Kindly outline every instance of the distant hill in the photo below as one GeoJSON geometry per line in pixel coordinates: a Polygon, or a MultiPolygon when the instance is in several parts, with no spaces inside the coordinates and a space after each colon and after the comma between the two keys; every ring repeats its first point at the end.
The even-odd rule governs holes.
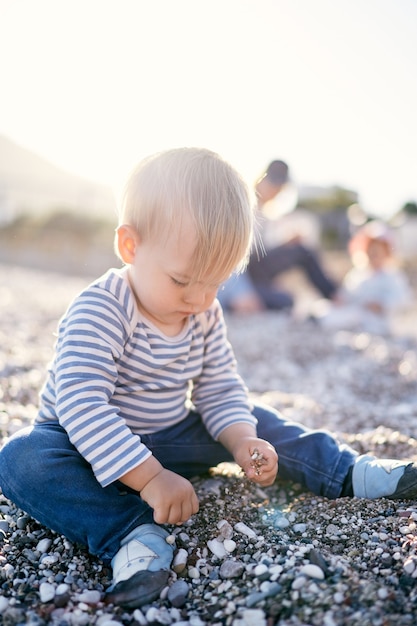
{"type": "Polygon", "coordinates": [[[74,211],[87,215],[115,219],[116,202],[111,188],[75,175],[57,167],[42,157],[20,146],[5,136],[0,135],[0,224],[8,223],[20,215],[25,214],[33,215],[48,213],[56,211],[74,211]]]}

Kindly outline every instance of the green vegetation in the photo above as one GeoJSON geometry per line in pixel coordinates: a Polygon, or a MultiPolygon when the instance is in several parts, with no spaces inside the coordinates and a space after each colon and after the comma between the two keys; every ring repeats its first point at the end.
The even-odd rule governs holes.
{"type": "Polygon", "coordinates": [[[334,186],[329,188],[323,189],[323,193],[304,197],[299,203],[302,207],[318,214],[330,213],[334,212],[343,213],[353,204],[357,202],[357,193],[338,186],[334,186]]]}
{"type": "Polygon", "coordinates": [[[35,268],[50,269],[54,271],[77,274],[89,274],[94,275],[120,263],[113,252],[114,231],[116,226],[116,219],[113,224],[108,220],[66,211],[56,212],[35,217],[30,215],[22,215],[12,222],[0,228],[0,261],[12,264],[30,266],[35,268]]]}

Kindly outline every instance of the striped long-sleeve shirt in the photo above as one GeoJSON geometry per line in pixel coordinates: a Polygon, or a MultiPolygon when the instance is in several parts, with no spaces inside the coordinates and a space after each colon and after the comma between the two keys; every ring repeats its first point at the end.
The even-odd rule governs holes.
{"type": "Polygon", "coordinates": [[[226,336],[226,329],[220,305],[216,300],[206,312],[191,317],[179,336],[167,337],[140,314],[124,270],[112,269],[82,292],[73,302],[59,324],[55,354],[42,393],[38,422],[58,421],[67,432],[72,443],[90,464],[100,485],[106,486],[146,460],[152,454],[141,441],[141,436],[167,428],[183,420],[192,406],[199,412],[208,431],[215,440],[228,425],[239,422],[256,423],[250,411],[246,387],[237,372],[234,355],[226,336]]]}

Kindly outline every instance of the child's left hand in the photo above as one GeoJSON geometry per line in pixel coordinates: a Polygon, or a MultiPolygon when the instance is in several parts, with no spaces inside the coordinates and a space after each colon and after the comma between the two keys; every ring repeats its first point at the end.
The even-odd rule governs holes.
{"type": "Polygon", "coordinates": [[[235,452],[235,460],[242,468],[249,480],[263,486],[269,486],[275,481],[278,470],[278,456],[273,446],[268,442],[262,439],[255,437],[250,437],[241,439],[239,447],[235,452]]]}

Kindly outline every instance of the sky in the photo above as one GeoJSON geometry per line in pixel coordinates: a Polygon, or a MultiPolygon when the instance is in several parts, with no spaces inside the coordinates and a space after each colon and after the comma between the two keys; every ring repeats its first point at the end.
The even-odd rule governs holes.
{"type": "Polygon", "coordinates": [[[0,133],[71,172],[111,185],[117,191],[133,164],[150,153],[181,146],[203,146],[223,155],[252,183],[273,158],[286,159],[296,185],[339,185],[358,192],[361,205],[366,212],[386,215],[396,212],[406,201],[417,200],[417,4],[416,0],[36,0],[0,0],[0,133]]]}

